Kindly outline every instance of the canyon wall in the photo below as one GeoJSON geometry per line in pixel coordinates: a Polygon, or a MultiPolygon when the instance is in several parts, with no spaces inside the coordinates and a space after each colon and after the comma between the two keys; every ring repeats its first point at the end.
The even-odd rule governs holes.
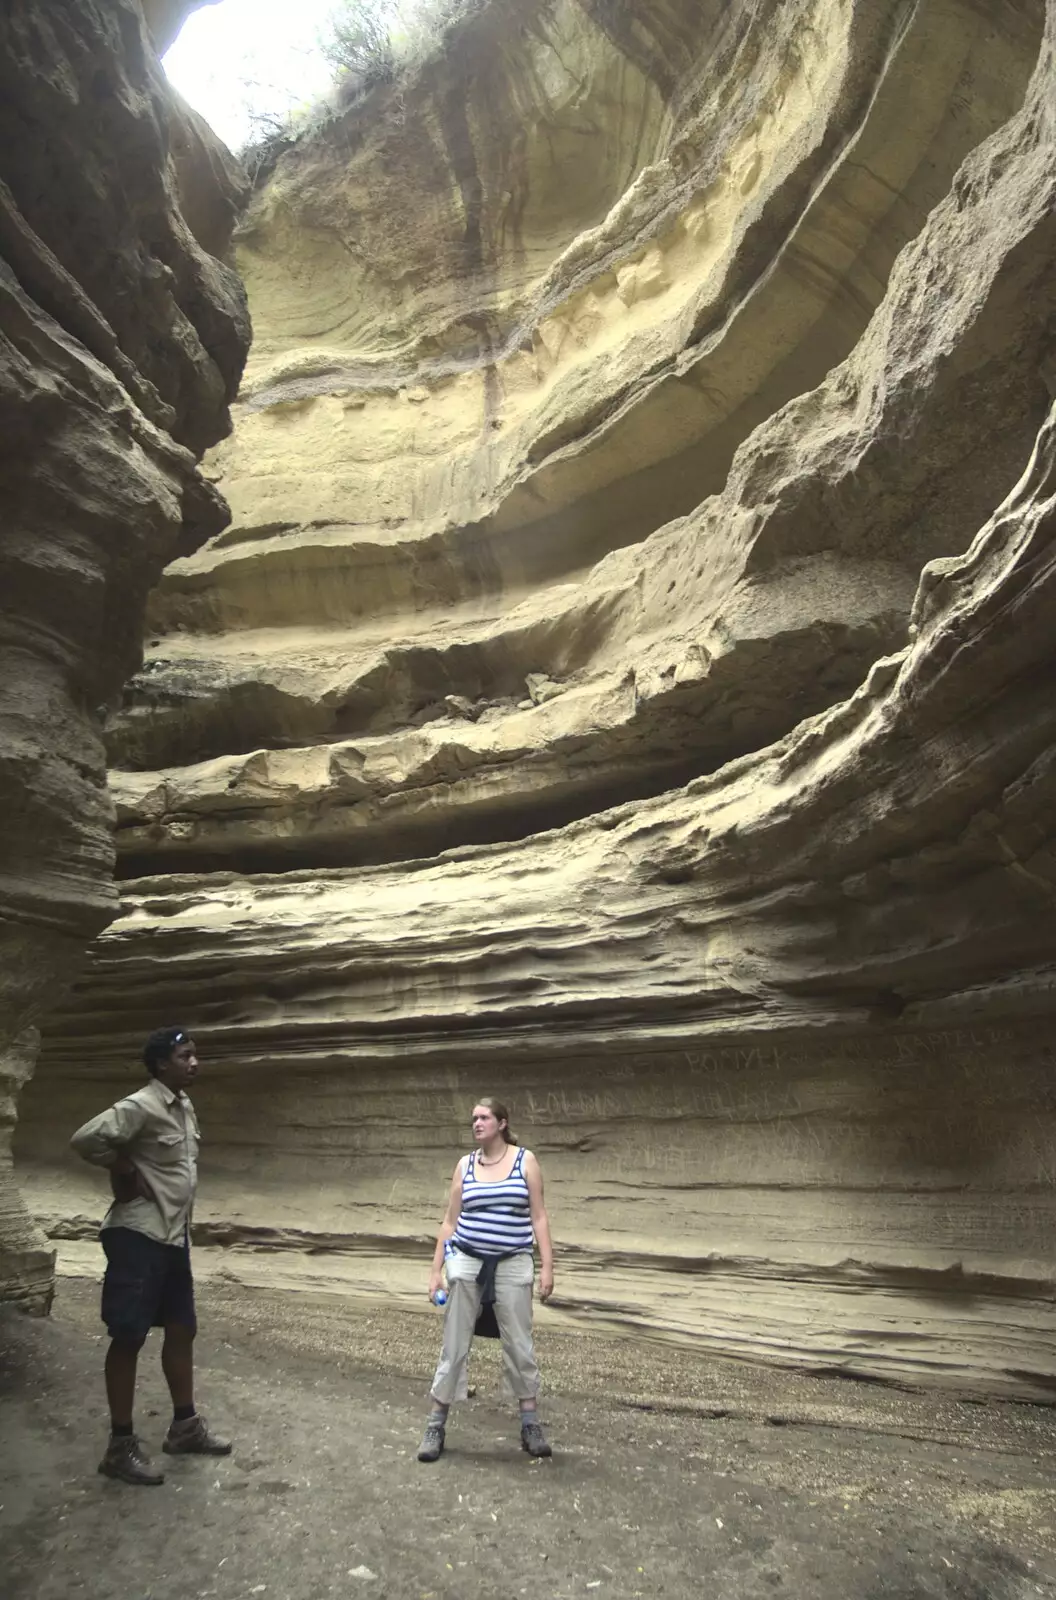
{"type": "Polygon", "coordinates": [[[506,1093],[518,1132],[542,1159],[558,1243],[558,1311],[766,1359],[1039,1397],[1056,1383],[1052,1043],[1054,716],[1051,693],[1056,473],[1056,3],[814,0],[746,5],[491,0],[408,81],[381,87],[281,160],[239,227],[237,250],[257,333],[232,432],[208,460],[234,511],[233,527],[170,565],[151,598],[145,663],[107,724],[124,906],[50,1033],[19,1136],[31,1205],[75,1260],[102,1200],[55,1136],[133,1081],[140,1036],[163,1020],[192,1025],[204,1052],[202,1261],[238,1278],[422,1298],[430,1237],[476,1095],[506,1093]]]}
{"type": "Polygon", "coordinates": [[[11,4],[0,19],[0,461],[6,513],[0,539],[0,995],[0,1296],[39,1311],[51,1301],[53,1250],[27,1212],[12,1179],[11,1140],[18,1094],[34,1068],[40,1023],[76,972],[87,944],[115,914],[113,808],[106,786],[101,716],[140,661],[145,598],[166,564],[222,531],[228,519],[226,504],[195,463],[226,432],[250,334],[244,294],[235,273],[206,250],[226,247],[246,181],[201,122],[173,105],[138,4],[130,0],[78,0],[72,4],[11,4]],[[209,165],[175,161],[175,148],[212,153],[209,165]],[[214,236],[196,238],[192,218],[209,213],[214,236]]]}

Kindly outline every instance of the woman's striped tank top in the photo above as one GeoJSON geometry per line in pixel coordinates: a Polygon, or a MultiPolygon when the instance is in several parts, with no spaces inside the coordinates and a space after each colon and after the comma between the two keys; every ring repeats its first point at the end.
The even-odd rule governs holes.
{"type": "Polygon", "coordinates": [[[475,1172],[477,1152],[470,1153],[463,1176],[461,1208],[453,1238],[454,1245],[464,1247],[472,1253],[487,1255],[505,1255],[533,1249],[533,1235],[527,1182],[523,1172],[524,1148],[519,1148],[509,1177],[497,1182],[480,1181],[475,1172]]]}

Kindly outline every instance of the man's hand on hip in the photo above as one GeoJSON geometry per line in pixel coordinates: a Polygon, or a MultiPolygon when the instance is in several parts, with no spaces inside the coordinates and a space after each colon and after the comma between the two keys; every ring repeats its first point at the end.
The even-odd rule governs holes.
{"type": "Polygon", "coordinates": [[[126,1203],[137,1198],[145,1198],[151,1201],[155,1198],[143,1175],[128,1157],[119,1157],[110,1168],[111,1189],[115,1202],[126,1203]]]}

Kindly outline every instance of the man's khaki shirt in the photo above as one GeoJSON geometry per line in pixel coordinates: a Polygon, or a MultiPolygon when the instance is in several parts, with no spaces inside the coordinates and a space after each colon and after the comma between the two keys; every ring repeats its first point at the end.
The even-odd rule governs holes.
{"type": "Polygon", "coordinates": [[[126,1202],[113,1202],[101,1228],[125,1227],[166,1244],[181,1245],[187,1236],[197,1183],[197,1163],[200,1138],[197,1120],[190,1099],[154,1080],[81,1127],[71,1138],[71,1147],[86,1160],[101,1167],[111,1168],[120,1155],[130,1159],[143,1177],[155,1200],[138,1197],[126,1202]]]}

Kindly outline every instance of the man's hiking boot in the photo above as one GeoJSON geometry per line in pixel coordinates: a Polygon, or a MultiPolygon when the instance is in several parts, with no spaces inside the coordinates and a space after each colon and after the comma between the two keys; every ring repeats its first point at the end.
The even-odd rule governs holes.
{"type": "Polygon", "coordinates": [[[103,1459],[98,1466],[99,1473],[134,1485],[155,1486],[163,1484],[165,1475],[154,1467],[137,1437],[133,1436],[111,1436],[103,1459]]]}
{"type": "Polygon", "coordinates": [[[445,1441],[445,1429],[443,1425],[431,1422],[426,1427],[418,1453],[416,1458],[421,1462],[434,1462],[438,1460],[444,1449],[445,1441]]]}
{"type": "Polygon", "coordinates": [[[215,1456],[226,1456],[232,1452],[232,1443],[219,1438],[212,1434],[204,1417],[198,1414],[186,1420],[172,1422],[162,1447],[164,1452],[171,1455],[186,1454],[199,1454],[215,1456]]]}
{"type": "Polygon", "coordinates": [[[552,1449],[544,1434],[541,1424],[537,1421],[522,1422],[521,1431],[521,1438],[522,1448],[530,1455],[534,1457],[552,1457],[552,1449]]]}

